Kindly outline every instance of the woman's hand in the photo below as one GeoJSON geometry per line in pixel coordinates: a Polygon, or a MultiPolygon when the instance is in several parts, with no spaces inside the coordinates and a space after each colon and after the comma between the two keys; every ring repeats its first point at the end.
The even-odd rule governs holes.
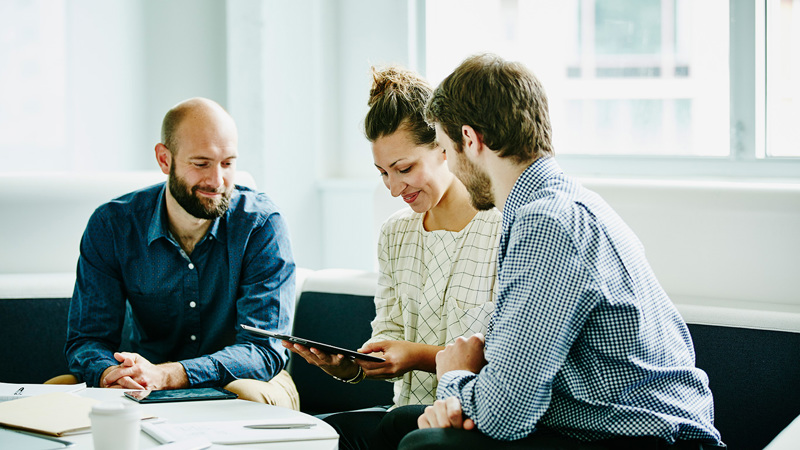
{"type": "Polygon", "coordinates": [[[284,340],[281,344],[286,348],[302,357],[310,364],[317,366],[330,375],[342,379],[349,380],[357,376],[359,368],[358,365],[354,363],[352,359],[346,358],[342,355],[334,355],[323,352],[315,348],[311,348],[289,342],[284,340]]]}
{"type": "Polygon", "coordinates": [[[385,362],[374,362],[356,359],[356,363],[362,367],[367,377],[377,379],[388,379],[398,377],[412,370],[422,370],[428,372],[435,373],[435,354],[444,348],[442,347],[404,341],[396,341],[391,340],[371,343],[357,350],[362,353],[372,353],[385,359],[385,362]]]}

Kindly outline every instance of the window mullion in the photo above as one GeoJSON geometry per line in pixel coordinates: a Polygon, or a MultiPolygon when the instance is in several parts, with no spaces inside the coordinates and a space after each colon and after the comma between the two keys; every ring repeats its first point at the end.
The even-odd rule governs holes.
{"type": "Polygon", "coordinates": [[[755,93],[755,129],[756,133],[755,138],[755,159],[766,159],[767,139],[767,117],[768,113],[767,108],[767,56],[766,52],[767,38],[767,19],[769,15],[767,11],[771,4],[778,3],[774,1],[764,0],[756,0],[755,3],[755,83],[754,87],[755,93]]]}
{"type": "Polygon", "coordinates": [[[731,151],[731,159],[738,160],[756,160],[757,119],[756,114],[756,10],[759,3],[763,4],[763,0],[730,0],[730,47],[731,151]]]}

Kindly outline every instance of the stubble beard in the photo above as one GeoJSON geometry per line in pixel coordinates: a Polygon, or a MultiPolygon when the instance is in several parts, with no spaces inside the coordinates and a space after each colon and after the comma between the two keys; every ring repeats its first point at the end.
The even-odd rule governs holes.
{"type": "Polygon", "coordinates": [[[495,206],[493,195],[491,180],[485,172],[462,153],[458,158],[456,175],[464,185],[470,195],[470,200],[473,207],[480,211],[489,210],[495,206]]]}
{"type": "Polygon", "coordinates": [[[204,219],[211,220],[222,216],[229,208],[232,190],[225,191],[223,185],[222,190],[213,191],[223,193],[219,198],[215,199],[207,198],[202,198],[197,195],[197,190],[203,190],[210,193],[211,189],[202,189],[197,185],[189,187],[185,180],[175,174],[175,167],[173,164],[170,169],[168,185],[171,194],[178,204],[189,214],[199,219],[204,219]]]}

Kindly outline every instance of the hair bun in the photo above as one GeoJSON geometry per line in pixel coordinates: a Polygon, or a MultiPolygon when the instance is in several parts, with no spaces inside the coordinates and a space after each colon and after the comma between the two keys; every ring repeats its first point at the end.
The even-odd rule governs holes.
{"type": "Polygon", "coordinates": [[[368,104],[370,109],[365,120],[365,134],[369,140],[374,142],[377,138],[394,133],[402,124],[412,133],[414,142],[420,145],[427,145],[434,141],[435,133],[424,121],[423,113],[425,105],[432,93],[430,86],[424,79],[414,72],[398,66],[389,66],[382,68],[371,67],[372,82],[368,104]]]}
{"type": "Polygon", "coordinates": [[[371,71],[373,80],[368,106],[372,106],[382,97],[395,93],[404,96],[408,95],[411,90],[420,85],[427,86],[427,82],[416,74],[406,69],[396,66],[389,66],[379,69],[372,66],[371,71]]]}
{"type": "Polygon", "coordinates": [[[372,106],[389,91],[397,89],[396,80],[397,71],[392,67],[379,70],[372,66],[371,71],[373,82],[370,92],[370,97],[368,102],[368,106],[372,106]]]}

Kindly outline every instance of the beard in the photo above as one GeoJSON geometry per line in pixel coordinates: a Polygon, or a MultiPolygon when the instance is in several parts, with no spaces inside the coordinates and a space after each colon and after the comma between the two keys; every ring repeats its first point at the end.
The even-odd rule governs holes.
{"type": "Polygon", "coordinates": [[[225,191],[224,186],[219,189],[215,190],[208,188],[202,188],[197,185],[189,187],[184,179],[176,175],[174,163],[170,168],[168,185],[171,194],[182,208],[191,215],[199,219],[215,219],[222,216],[229,208],[232,191],[232,189],[225,191]],[[202,198],[197,195],[197,190],[202,190],[206,192],[218,192],[222,194],[219,198],[215,199],[207,198],[202,198]]]}
{"type": "Polygon", "coordinates": [[[470,200],[473,207],[480,211],[488,210],[494,207],[495,203],[492,190],[492,185],[491,180],[486,173],[470,160],[462,153],[457,159],[456,170],[455,174],[459,178],[466,188],[470,196],[470,200]]]}

